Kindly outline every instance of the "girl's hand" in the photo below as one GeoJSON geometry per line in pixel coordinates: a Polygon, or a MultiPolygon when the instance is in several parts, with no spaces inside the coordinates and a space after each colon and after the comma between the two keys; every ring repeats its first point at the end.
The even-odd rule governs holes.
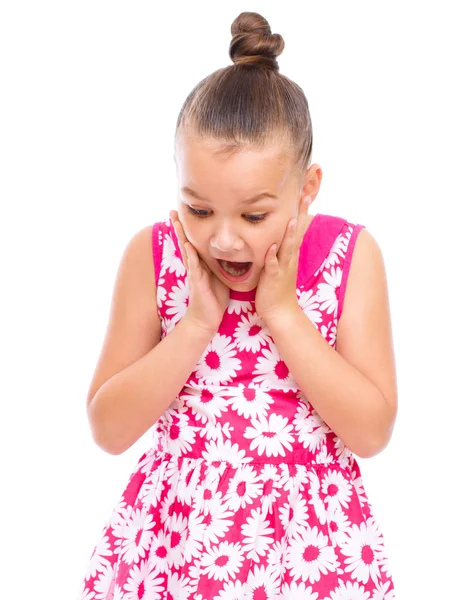
{"type": "Polygon", "coordinates": [[[230,300],[230,290],[207,266],[191,243],[187,239],[176,210],[170,211],[170,217],[177,237],[183,260],[187,273],[187,278],[189,293],[189,303],[185,317],[202,328],[209,331],[214,335],[218,329],[230,300]]]}
{"type": "Polygon", "coordinates": [[[298,217],[290,220],[287,227],[277,255],[276,244],[271,245],[266,254],[264,267],[261,273],[256,293],[256,310],[260,317],[267,323],[273,319],[280,318],[284,311],[295,310],[299,307],[296,294],[296,289],[299,253],[302,240],[307,229],[308,213],[308,208],[311,202],[307,195],[300,204],[298,217]]]}

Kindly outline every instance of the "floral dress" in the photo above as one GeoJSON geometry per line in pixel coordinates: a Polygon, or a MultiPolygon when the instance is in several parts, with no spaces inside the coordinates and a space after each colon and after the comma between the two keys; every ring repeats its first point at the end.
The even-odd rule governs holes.
{"type": "MultiPolygon", "coordinates": [[[[270,599],[319,600],[393,600],[395,595],[382,534],[374,517],[354,455],[314,410],[314,398],[305,398],[279,354],[269,330],[255,310],[255,290],[244,292],[230,290],[230,301],[219,328],[176,398],[153,426],[153,443],[139,460],[118,503],[114,507],[91,556],[79,600],[257,600],[270,599]]],[[[336,343],[337,323],[341,313],[352,253],[361,225],[354,225],[339,217],[317,214],[309,225],[301,245],[296,288],[299,305],[332,348],[336,343]]],[[[189,301],[185,269],[172,224],[170,219],[153,224],[153,251],[158,304],[163,339],[184,315],[189,301]]]]}

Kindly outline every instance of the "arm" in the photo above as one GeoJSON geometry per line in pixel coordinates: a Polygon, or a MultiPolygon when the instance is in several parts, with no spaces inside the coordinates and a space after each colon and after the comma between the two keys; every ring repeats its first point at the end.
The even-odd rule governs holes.
{"type": "Polygon", "coordinates": [[[154,424],[180,391],[214,334],[197,326],[185,317],[161,340],[161,324],[157,306],[157,289],[155,279],[152,244],[152,225],[138,232],[126,246],[116,277],[107,331],[102,349],[88,393],[87,402],[87,413],[93,437],[98,446],[112,454],[119,454],[125,451],[154,424]]]}
{"type": "Polygon", "coordinates": [[[338,322],[336,350],[331,347],[298,305],[267,324],[282,357],[299,387],[310,401],[320,416],[344,443],[359,457],[371,457],[384,449],[391,437],[397,410],[397,389],[386,278],[383,260],[379,247],[367,230],[363,229],[358,235],[351,263],[342,315],[338,322]]]}
{"type": "Polygon", "coordinates": [[[138,440],[160,417],[181,390],[214,335],[183,318],[150,352],[113,376],[102,385],[88,405],[88,415],[92,428],[94,439],[99,446],[111,454],[121,454],[138,440]]]}

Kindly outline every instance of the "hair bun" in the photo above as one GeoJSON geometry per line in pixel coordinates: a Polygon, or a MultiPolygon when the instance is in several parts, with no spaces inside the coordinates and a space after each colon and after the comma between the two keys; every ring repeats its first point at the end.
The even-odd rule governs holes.
{"type": "Polygon", "coordinates": [[[244,64],[258,66],[262,66],[274,70],[278,72],[279,68],[276,57],[280,55],[284,48],[284,41],[281,35],[277,34],[272,34],[268,21],[258,13],[252,12],[242,12],[234,21],[231,26],[232,39],[230,44],[229,53],[231,60],[236,64],[244,64]]]}

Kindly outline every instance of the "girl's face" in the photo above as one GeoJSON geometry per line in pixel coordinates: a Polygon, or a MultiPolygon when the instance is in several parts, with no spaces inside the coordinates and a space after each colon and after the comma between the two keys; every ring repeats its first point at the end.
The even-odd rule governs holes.
{"type": "Polygon", "coordinates": [[[180,134],[177,141],[175,154],[178,182],[178,214],[187,238],[213,273],[230,288],[245,292],[256,287],[265,262],[265,256],[270,246],[275,243],[280,247],[288,222],[293,217],[297,217],[301,198],[307,194],[314,198],[320,185],[321,171],[317,164],[311,166],[304,181],[299,181],[290,164],[287,153],[279,147],[271,146],[261,151],[246,148],[229,157],[214,155],[223,145],[217,140],[205,140],[186,134],[180,134]],[[219,260],[252,263],[247,279],[241,282],[234,282],[224,276],[218,265],[219,260]]]}

